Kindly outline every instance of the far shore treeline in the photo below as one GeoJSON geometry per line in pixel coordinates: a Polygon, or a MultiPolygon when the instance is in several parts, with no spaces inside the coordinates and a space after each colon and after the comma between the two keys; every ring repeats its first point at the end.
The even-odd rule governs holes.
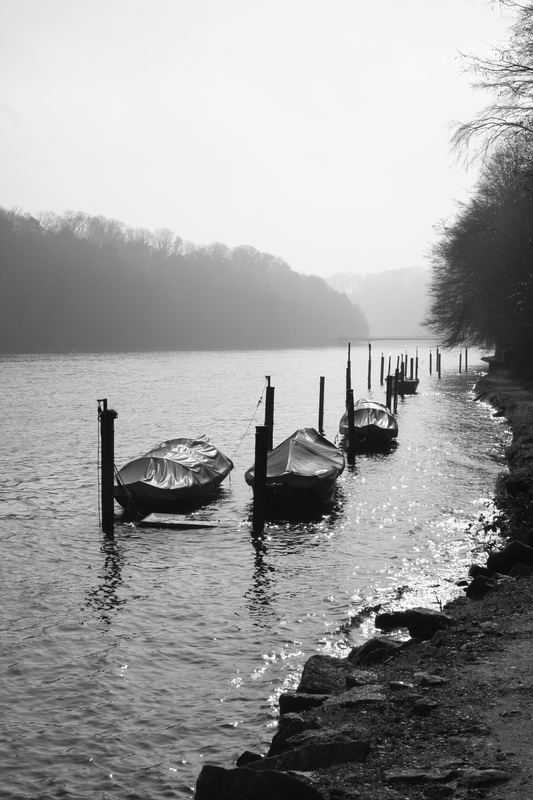
{"type": "Polygon", "coordinates": [[[0,351],[6,353],[84,351],[136,351],[164,349],[251,348],[325,345],[368,336],[367,324],[361,310],[319,277],[300,275],[279,258],[244,245],[232,249],[219,243],[196,247],[167,230],[132,229],[115,220],[80,213],[44,214],[40,218],[0,208],[0,351]]]}

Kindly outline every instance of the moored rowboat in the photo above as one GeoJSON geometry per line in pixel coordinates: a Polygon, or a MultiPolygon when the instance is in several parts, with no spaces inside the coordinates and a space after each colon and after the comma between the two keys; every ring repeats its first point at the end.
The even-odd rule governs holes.
{"type": "MultiPolygon", "coordinates": [[[[270,452],[267,456],[267,469],[266,486],[268,515],[279,512],[287,512],[292,515],[309,512],[313,513],[325,507],[333,501],[336,481],[346,465],[344,456],[340,449],[313,428],[309,427],[297,430],[270,452]]],[[[245,472],[245,480],[250,486],[254,487],[255,471],[253,466],[245,472]]]]}
{"type": "MultiPolygon", "coordinates": [[[[359,451],[377,450],[387,448],[398,435],[398,425],[394,414],[384,405],[378,402],[361,398],[354,405],[354,450],[359,451]]],[[[340,444],[344,449],[348,449],[348,414],[346,411],[341,418],[339,426],[340,444]]]]}
{"type": "Polygon", "coordinates": [[[208,498],[215,493],[221,483],[233,468],[233,462],[213,445],[206,436],[202,435],[196,438],[180,438],[164,441],[143,455],[129,462],[118,471],[114,492],[115,499],[121,506],[139,512],[176,510],[185,505],[201,501],[208,498]]]}

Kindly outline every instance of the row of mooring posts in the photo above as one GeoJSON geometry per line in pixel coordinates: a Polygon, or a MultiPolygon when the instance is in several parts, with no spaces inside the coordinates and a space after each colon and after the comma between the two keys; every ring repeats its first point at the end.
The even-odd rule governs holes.
{"type": "MultiPolygon", "coordinates": [[[[267,458],[269,452],[273,449],[274,403],[275,388],[271,384],[271,377],[266,375],[265,406],[265,418],[264,425],[256,426],[254,491],[252,525],[255,534],[263,530],[266,517],[266,492],[267,458]]],[[[114,530],[114,421],[118,415],[116,411],[107,407],[107,398],[97,400],[100,431],[101,453],[100,497],[101,505],[101,525],[104,533],[112,534],[114,530]]],[[[380,385],[386,384],[386,407],[396,415],[398,406],[398,396],[403,397],[403,387],[408,365],[411,379],[418,378],[419,364],[418,347],[415,356],[408,359],[407,353],[398,356],[395,371],[391,372],[392,357],[389,352],[387,373],[385,377],[385,355],[381,352],[380,367],[380,385]]],[[[351,381],[351,346],[349,342],[346,370],[346,405],[348,428],[347,460],[351,466],[355,461],[354,397],[351,381]]],[[[321,375],[319,390],[318,430],[320,434],[324,435],[324,411],[325,377],[321,375]]],[[[372,345],[368,343],[368,356],[367,385],[371,390],[372,364],[372,345]]],[[[437,346],[435,354],[435,365],[439,380],[441,377],[441,352],[437,346]]],[[[464,349],[464,371],[468,373],[468,348],[464,349]]],[[[433,372],[433,355],[430,349],[429,356],[429,374],[433,372]]],[[[463,369],[463,355],[462,350],[459,355],[459,374],[463,369]]]]}
{"type": "MultiPolygon", "coordinates": [[[[419,366],[419,359],[418,348],[416,348],[416,356],[408,358],[407,352],[397,356],[397,368],[401,370],[403,366],[404,378],[418,378],[419,366]]],[[[389,352],[387,372],[385,375],[385,355],[382,351],[380,359],[380,387],[386,383],[386,379],[393,374],[391,370],[392,362],[392,356],[389,352]]],[[[370,391],[372,387],[371,373],[372,367],[371,344],[369,344],[368,366],[367,379],[367,386],[370,391]]]]}

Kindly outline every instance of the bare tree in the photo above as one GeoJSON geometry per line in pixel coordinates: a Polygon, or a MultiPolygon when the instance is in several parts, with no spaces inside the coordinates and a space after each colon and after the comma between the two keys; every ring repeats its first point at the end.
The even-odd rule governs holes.
{"type": "Polygon", "coordinates": [[[464,55],[466,68],[476,76],[475,87],[494,92],[496,99],[482,110],[473,120],[458,125],[452,140],[454,147],[459,151],[463,151],[476,141],[482,145],[475,152],[485,156],[501,145],[528,142],[533,139],[533,2],[521,3],[514,0],[501,0],[500,5],[510,8],[516,12],[516,19],[511,28],[511,37],[507,47],[495,48],[491,57],[484,58],[473,55],[464,55]]]}

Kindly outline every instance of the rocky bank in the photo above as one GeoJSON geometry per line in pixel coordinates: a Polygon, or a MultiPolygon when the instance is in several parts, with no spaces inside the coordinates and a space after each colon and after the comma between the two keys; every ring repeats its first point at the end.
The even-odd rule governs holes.
{"type": "Polygon", "coordinates": [[[514,436],[508,454],[509,471],[498,480],[497,496],[505,538],[484,564],[474,565],[463,595],[438,612],[422,608],[376,616],[377,635],[342,659],[317,654],[307,661],[297,691],[280,696],[280,723],[267,755],[244,753],[232,770],[206,764],[198,777],[195,800],[349,800],[405,800],[448,798],[511,800],[533,798],[533,765],[530,754],[533,741],[533,546],[533,393],[501,373],[483,379],[477,387],[478,397],[489,400],[509,420],[514,436]],[[386,633],[399,629],[411,637],[401,642],[386,633]]]}

